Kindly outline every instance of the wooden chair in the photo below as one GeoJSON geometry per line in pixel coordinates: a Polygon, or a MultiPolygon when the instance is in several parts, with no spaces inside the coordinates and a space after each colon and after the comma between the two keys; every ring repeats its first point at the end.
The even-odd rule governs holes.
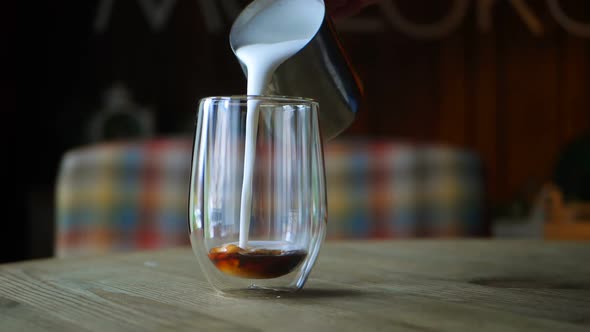
{"type": "Polygon", "coordinates": [[[546,184],[543,189],[540,197],[545,219],[544,232],[544,238],[552,240],[590,240],[590,202],[564,202],[562,193],[559,188],[552,184],[546,184]]]}

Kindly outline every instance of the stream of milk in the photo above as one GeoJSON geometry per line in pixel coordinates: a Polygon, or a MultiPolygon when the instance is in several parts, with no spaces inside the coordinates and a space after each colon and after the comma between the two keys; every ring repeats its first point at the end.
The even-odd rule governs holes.
{"type": "MultiPolygon", "coordinates": [[[[324,18],[325,8],[322,0],[256,0],[254,5],[261,5],[261,9],[255,14],[241,27],[238,38],[244,42],[235,51],[236,56],[247,69],[247,92],[248,96],[257,95],[263,95],[271,80],[274,72],[281,64],[302,49],[316,34],[324,18]]],[[[259,111],[258,107],[260,102],[256,100],[252,100],[247,103],[245,150],[242,187],[241,192],[239,246],[243,248],[247,247],[250,224],[252,191],[252,183],[254,171],[256,139],[258,128],[259,111]]]]}

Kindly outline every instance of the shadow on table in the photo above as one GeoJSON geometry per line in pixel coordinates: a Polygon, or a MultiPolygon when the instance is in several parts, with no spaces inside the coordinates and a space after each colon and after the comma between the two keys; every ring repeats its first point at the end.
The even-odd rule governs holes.
{"type": "Polygon", "coordinates": [[[297,292],[285,292],[261,289],[252,289],[234,290],[220,294],[220,296],[225,297],[251,299],[309,299],[332,298],[353,298],[369,296],[371,293],[366,291],[346,289],[311,288],[307,289],[304,289],[297,292]]]}

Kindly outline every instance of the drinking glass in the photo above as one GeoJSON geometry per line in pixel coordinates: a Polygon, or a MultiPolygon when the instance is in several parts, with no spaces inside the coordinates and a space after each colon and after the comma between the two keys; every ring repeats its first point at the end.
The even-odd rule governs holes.
{"type": "Polygon", "coordinates": [[[215,289],[224,292],[251,290],[296,291],[303,287],[317,258],[326,230],[326,191],[322,141],[318,120],[319,105],[311,99],[271,96],[204,97],[200,102],[194,141],[189,203],[189,226],[192,248],[206,277],[215,289]]]}

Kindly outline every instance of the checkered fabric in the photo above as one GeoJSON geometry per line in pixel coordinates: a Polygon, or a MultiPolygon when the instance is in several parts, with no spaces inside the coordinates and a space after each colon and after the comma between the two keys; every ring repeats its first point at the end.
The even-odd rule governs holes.
{"type": "Polygon", "coordinates": [[[328,238],[382,238],[475,236],[482,235],[485,231],[483,219],[483,180],[480,162],[476,156],[468,152],[443,146],[415,145],[408,145],[387,141],[336,141],[327,144],[326,159],[329,222],[328,229],[328,238]]]}
{"type": "Polygon", "coordinates": [[[136,249],[158,248],[188,243],[187,226],[187,215],[190,161],[192,142],[184,139],[169,139],[140,143],[106,144],[70,151],[63,157],[57,181],[57,224],[56,253],[59,257],[136,249]]]}
{"type": "MultiPolygon", "coordinates": [[[[441,146],[414,146],[385,141],[333,140],[324,146],[328,192],[328,239],[355,238],[390,238],[427,236],[434,237],[465,236],[481,235],[483,231],[482,178],[479,161],[474,154],[441,146]]],[[[106,144],[71,151],[64,155],[57,181],[57,228],[56,253],[59,257],[117,251],[166,247],[188,243],[187,211],[192,145],[190,139],[181,138],[132,143],[106,144]]]]}

